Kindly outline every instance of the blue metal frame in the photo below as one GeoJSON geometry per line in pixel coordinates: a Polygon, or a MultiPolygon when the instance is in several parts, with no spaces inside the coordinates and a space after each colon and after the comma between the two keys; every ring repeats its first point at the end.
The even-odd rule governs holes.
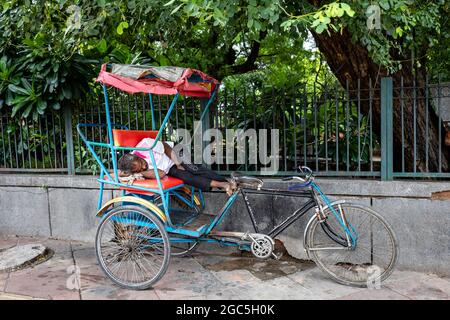
{"type": "MultiPolygon", "coordinates": [[[[172,230],[179,230],[174,227],[170,218],[169,205],[169,195],[173,194],[179,198],[192,208],[194,206],[195,192],[194,188],[191,189],[191,203],[188,203],[185,199],[174,191],[185,186],[184,184],[178,185],[172,188],[164,189],[160,178],[158,172],[155,159],[152,150],[157,144],[161,138],[165,128],[170,118],[172,112],[175,107],[180,95],[179,92],[175,95],[164,119],[159,129],[153,145],[149,148],[135,148],[115,147],[112,130],[113,127],[118,127],[122,129],[127,129],[127,127],[122,125],[118,125],[111,122],[110,107],[107,87],[104,84],[103,89],[105,104],[106,120],[106,124],[77,124],[77,130],[79,135],[100,166],[100,176],[97,180],[100,185],[100,193],[97,206],[99,210],[103,202],[104,185],[107,184],[114,186],[157,194],[161,196],[164,213],[166,214],[168,222],[168,231],[172,230]],[[126,150],[131,151],[136,150],[147,151],[149,152],[158,187],[157,189],[153,189],[144,187],[129,185],[120,182],[118,178],[117,153],[120,150],[126,150]],[[92,141],[88,140],[81,130],[85,127],[107,127],[108,143],[92,141]],[[113,177],[107,169],[100,158],[95,151],[94,147],[104,147],[110,149],[113,168],[113,177]]],[[[153,98],[151,93],[149,94],[149,100],[152,118],[152,129],[154,130],[156,125],[153,98]]],[[[205,108],[205,112],[208,109],[214,99],[217,89],[217,87],[213,92],[205,108]]],[[[199,189],[199,195],[201,206],[204,207],[204,200],[203,195],[199,189]]],[[[206,112],[201,115],[201,120],[205,116],[206,112]]],[[[122,191],[123,195],[126,192],[122,191]]]]}

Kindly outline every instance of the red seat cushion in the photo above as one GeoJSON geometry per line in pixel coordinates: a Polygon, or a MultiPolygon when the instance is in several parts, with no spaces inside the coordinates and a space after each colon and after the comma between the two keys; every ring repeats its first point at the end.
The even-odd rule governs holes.
{"type": "MultiPolygon", "coordinates": [[[[161,183],[164,191],[165,190],[184,184],[184,181],[180,179],[168,176],[164,176],[166,177],[161,178],[161,183]]],[[[143,180],[136,180],[133,182],[133,186],[137,186],[147,188],[158,190],[159,189],[158,184],[156,179],[147,179],[143,180]]],[[[145,194],[149,195],[154,194],[151,192],[124,187],[120,187],[121,190],[125,190],[131,193],[140,194],[145,194]]],[[[105,180],[109,180],[108,177],[105,177],[105,180]]]]}
{"type": "MultiPolygon", "coordinates": [[[[123,130],[113,129],[112,131],[113,133],[114,145],[124,147],[135,147],[142,139],[147,138],[152,138],[154,139],[157,135],[158,131],[140,130],[123,130]]],[[[168,176],[166,176],[160,180],[164,191],[165,190],[184,184],[184,182],[180,179],[168,176]]],[[[135,180],[133,185],[136,186],[158,190],[159,188],[158,184],[156,179],[147,179],[143,180],[135,180]]],[[[153,194],[153,193],[145,191],[138,190],[131,188],[124,187],[120,187],[120,189],[128,191],[132,193],[139,194],[153,194]]],[[[109,180],[106,176],[104,180],[109,180]]]]}
{"type": "Polygon", "coordinates": [[[156,138],[158,131],[140,130],[123,130],[113,129],[112,132],[113,133],[114,145],[117,147],[135,147],[142,139],[147,138],[156,138]]]}

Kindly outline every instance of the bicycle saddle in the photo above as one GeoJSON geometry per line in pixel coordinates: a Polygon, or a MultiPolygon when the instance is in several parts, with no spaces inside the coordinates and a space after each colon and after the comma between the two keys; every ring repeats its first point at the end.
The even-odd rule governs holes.
{"type": "Polygon", "coordinates": [[[236,172],[232,172],[231,174],[231,178],[236,182],[239,187],[257,189],[261,189],[263,185],[263,181],[260,179],[255,177],[242,175],[241,174],[236,172]]]}

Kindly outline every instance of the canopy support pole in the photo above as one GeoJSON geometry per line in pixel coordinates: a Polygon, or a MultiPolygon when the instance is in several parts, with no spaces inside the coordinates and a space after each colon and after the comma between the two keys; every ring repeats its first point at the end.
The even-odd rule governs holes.
{"type": "Polygon", "coordinates": [[[149,93],[149,101],[151,110],[152,124],[152,130],[155,130],[156,126],[155,116],[154,111],[154,105],[152,95],[153,94],[149,93]]]}
{"type": "Polygon", "coordinates": [[[113,163],[114,179],[117,184],[119,182],[118,178],[117,165],[116,152],[115,152],[113,136],[112,131],[112,125],[110,115],[110,111],[108,98],[108,94],[107,90],[106,85],[103,85],[104,95],[105,101],[106,119],[108,130],[108,143],[111,153],[112,161],[113,163]]]}
{"type": "Polygon", "coordinates": [[[203,110],[202,114],[198,123],[198,124],[194,130],[193,135],[194,137],[198,129],[200,124],[203,123],[203,120],[206,114],[208,113],[210,105],[211,105],[212,101],[214,101],[215,96],[218,88],[218,85],[214,90],[211,96],[203,110]]]}

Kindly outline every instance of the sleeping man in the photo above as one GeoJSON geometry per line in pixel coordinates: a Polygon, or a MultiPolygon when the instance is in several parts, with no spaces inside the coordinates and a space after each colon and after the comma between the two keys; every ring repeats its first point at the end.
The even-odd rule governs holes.
{"type": "MultiPolygon", "coordinates": [[[[122,156],[118,162],[119,176],[122,181],[126,181],[127,177],[133,175],[140,174],[143,178],[152,179],[156,178],[149,152],[153,152],[154,157],[159,177],[162,178],[167,175],[183,180],[187,184],[205,191],[215,188],[219,188],[225,190],[230,197],[235,188],[235,185],[213,171],[202,166],[184,163],[180,161],[172,148],[165,142],[158,141],[155,147],[150,151],[140,151],[136,150],[122,156]]],[[[153,145],[155,140],[151,138],[143,138],[136,146],[136,148],[149,148],[153,145]]]]}

